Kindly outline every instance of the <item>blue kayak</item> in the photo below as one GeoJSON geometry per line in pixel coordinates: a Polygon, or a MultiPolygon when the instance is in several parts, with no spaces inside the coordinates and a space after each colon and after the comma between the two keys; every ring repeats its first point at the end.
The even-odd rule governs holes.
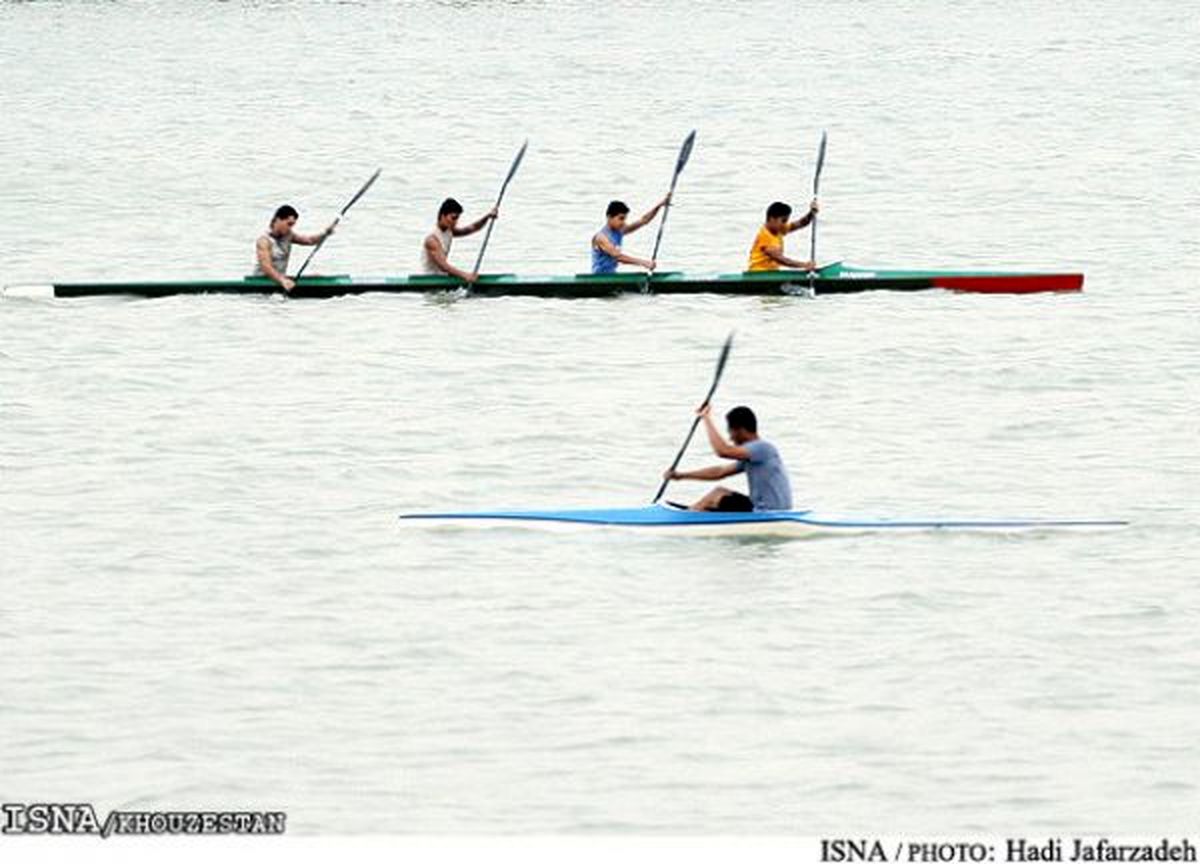
{"type": "Polygon", "coordinates": [[[1126,526],[1127,522],[1115,520],[1015,518],[993,519],[877,519],[820,517],[812,511],[716,512],[697,512],[670,506],[656,505],[636,508],[557,510],[516,510],[407,514],[401,515],[401,519],[441,525],[479,526],[496,525],[561,528],[580,527],[623,528],[658,533],[711,534],[758,534],[807,535],[880,531],[932,531],[937,530],[1015,532],[1019,531],[1111,529],[1126,526]]]}

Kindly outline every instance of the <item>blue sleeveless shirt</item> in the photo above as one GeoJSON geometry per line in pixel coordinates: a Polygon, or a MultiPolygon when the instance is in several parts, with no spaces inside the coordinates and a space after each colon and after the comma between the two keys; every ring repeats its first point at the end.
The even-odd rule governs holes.
{"type": "MultiPolygon", "coordinates": [[[[596,274],[605,274],[616,273],[619,261],[614,257],[604,252],[592,244],[592,256],[591,273],[596,274]]],[[[622,247],[623,234],[612,229],[607,225],[598,233],[604,235],[618,249],[622,247]]]]}

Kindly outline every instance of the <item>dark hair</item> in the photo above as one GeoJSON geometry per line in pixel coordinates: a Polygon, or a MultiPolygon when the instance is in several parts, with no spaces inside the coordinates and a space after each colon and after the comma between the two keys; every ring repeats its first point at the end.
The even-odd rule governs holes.
{"type": "Polygon", "coordinates": [[[743,406],[737,406],[729,411],[726,415],[726,420],[727,424],[730,429],[740,429],[752,433],[757,433],[757,420],[755,414],[749,407],[743,406]]]}
{"type": "Polygon", "coordinates": [[[766,214],[767,219],[779,218],[788,219],[792,212],[792,208],[785,203],[777,201],[771,204],[767,209],[766,214]]]}
{"type": "Polygon", "coordinates": [[[618,200],[612,200],[609,204],[606,211],[606,217],[611,218],[622,215],[628,214],[630,210],[629,206],[623,202],[618,200]]]}
{"type": "Polygon", "coordinates": [[[299,215],[297,210],[291,205],[286,204],[281,206],[276,210],[272,221],[291,218],[298,218],[299,215]]]}
{"type": "Polygon", "coordinates": [[[454,198],[447,198],[441,203],[438,213],[438,218],[448,215],[455,215],[463,213],[463,206],[454,198]]]}

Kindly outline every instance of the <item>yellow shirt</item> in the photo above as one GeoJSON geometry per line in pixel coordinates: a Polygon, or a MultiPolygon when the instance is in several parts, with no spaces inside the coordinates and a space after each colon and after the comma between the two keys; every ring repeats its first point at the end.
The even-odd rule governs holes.
{"type": "Polygon", "coordinates": [[[782,235],[775,235],[764,225],[759,231],[750,250],[748,270],[753,271],[772,271],[780,269],[780,264],[765,253],[765,249],[772,248],[782,255],[784,251],[784,239],[782,235]]]}

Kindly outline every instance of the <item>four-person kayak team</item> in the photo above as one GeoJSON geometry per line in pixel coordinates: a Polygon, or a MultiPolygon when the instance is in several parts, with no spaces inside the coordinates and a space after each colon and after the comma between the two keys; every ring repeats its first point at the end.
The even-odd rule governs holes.
{"type": "MultiPolygon", "coordinates": [[[[634,222],[627,221],[631,209],[623,201],[613,200],[607,207],[605,225],[591,238],[591,272],[595,274],[614,274],[621,263],[653,271],[658,266],[656,261],[631,255],[623,251],[624,238],[654,221],[671,200],[668,194],[634,222]]],[[[305,235],[295,231],[299,213],[293,206],[283,205],[276,210],[267,230],[256,242],[256,262],[253,275],[270,278],[288,292],[294,288],[294,281],[286,273],[292,245],[314,246],[334,231],[333,223],[319,234],[305,235]]],[[[475,234],[500,215],[495,207],[466,227],[457,226],[464,209],[455,198],[447,198],[439,208],[434,229],[422,243],[420,272],[429,275],[443,275],[474,284],[480,274],[456,267],[449,261],[453,238],[475,234]]],[[[774,202],[767,208],[765,221],[754,239],[746,270],[763,271],[791,268],[808,271],[815,269],[815,262],[789,258],[784,253],[784,236],[811,224],[819,209],[818,201],[814,198],[807,213],[798,220],[789,221],[793,208],[782,202],[774,202]]]]}
{"type": "MultiPolygon", "coordinates": [[[[792,495],[788,476],[776,447],[758,436],[756,415],[749,407],[737,406],[725,415],[729,441],[718,430],[711,416],[711,405],[705,403],[698,410],[714,454],[731,462],[692,471],[668,470],[663,476],[670,480],[718,481],[742,472],[747,475],[748,495],[718,485],[690,506],[691,510],[734,512],[791,510],[792,495]]],[[[613,274],[621,263],[654,271],[658,262],[626,254],[622,249],[624,237],[651,223],[671,201],[668,194],[634,222],[628,222],[629,206],[615,199],[607,207],[605,224],[591,239],[591,271],[596,274],[613,274]]],[[[455,267],[449,260],[453,239],[477,233],[500,214],[495,207],[464,228],[457,225],[464,209],[458,201],[450,197],[440,205],[434,230],[424,239],[421,254],[421,272],[432,275],[445,275],[473,284],[480,274],[455,267]]],[[[276,210],[267,232],[256,240],[256,275],[272,279],[288,292],[295,284],[286,274],[292,245],[315,246],[334,231],[333,223],[319,234],[307,235],[295,232],[298,214],[295,208],[286,204],[276,210]]],[[[783,202],[772,202],[750,249],[748,271],[778,270],[785,267],[812,271],[816,262],[788,258],[784,253],[784,236],[810,225],[820,206],[814,198],[806,215],[790,222],[792,208],[783,202]]]]}

